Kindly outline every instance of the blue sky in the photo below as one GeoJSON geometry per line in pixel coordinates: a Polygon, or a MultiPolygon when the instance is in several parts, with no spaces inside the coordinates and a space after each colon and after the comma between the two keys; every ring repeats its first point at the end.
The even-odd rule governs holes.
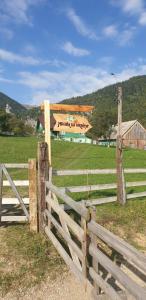
{"type": "Polygon", "coordinates": [[[0,0],[0,90],[21,103],[37,105],[45,99],[55,102],[70,97],[87,94],[117,81],[125,80],[133,76],[138,75],[146,74],[146,0],[0,0]],[[110,75],[111,71],[115,73],[115,77],[110,75]]]}

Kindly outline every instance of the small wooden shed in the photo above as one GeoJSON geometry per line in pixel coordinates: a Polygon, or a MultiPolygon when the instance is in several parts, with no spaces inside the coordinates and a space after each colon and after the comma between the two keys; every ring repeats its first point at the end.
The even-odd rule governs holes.
{"type": "MultiPolygon", "coordinates": [[[[122,122],[121,131],[122,136],[123,140],[123,145],[127,147],[135,148],[140,149],[146,149],[146,129],[137,121],[139,120],[131,120],[133,121],[122,122]]],[[[110,138],[111,141],[116,141],[117,135],[117,126],[114,126],[110,138]]]]}

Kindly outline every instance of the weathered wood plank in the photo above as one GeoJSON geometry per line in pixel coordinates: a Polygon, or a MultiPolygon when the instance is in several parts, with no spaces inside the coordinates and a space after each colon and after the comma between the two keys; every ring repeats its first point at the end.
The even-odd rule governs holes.
{"type": "MultiPolygon", "coordinates": [[[[115,196],[111,196],[113,197],[107,197],[95,199],[88,200],[84,200],[86,207],[89,207],[95,205],[99,205],[109,203],[115,202],[117,201],[117,197],[115,196]]],[[[137,193],[127,194],[127,199],[132,199],[130,200],[137,198],[146,197],[146,192],[141,192],[137,193]]]]}
{"type": "Polygon", "coordinates": [[[49,101],[45,100],[44,103],[44,120],[45,136],[45,142],[47,143],[48,160],[49,166],[51,166],[51,138],[50,123],[50,106],[49,101]]]}
{"type": "Polygon", "coordinates": [[[43,231],[43,225],[44,227],[43,221],[44,223],[43,217],[43,213],[46,207],[46,201],[45,203],[46,197],[46,180],[48,180],[48,166],[49,168],[48,161],[48,149],[47,144],[43,142],[44,143],[38,143],[38,223],[39,231],[43,231]]]}
{"type": "MultiPolygon", "coordinates": [[[[104,280],[103,280],[101,276],[95,272],[94,268],[89,268],[89,273],[92,278],[96,283],[97,285],[101,287],[101,288],[107,296],[108,296],[113,300],[121,300],[121,298],[119,294],[111,287],[113,286],[111,286],[104,280]]],[[[97,300],[99,295],[97,294],[96,293],[97,300]]]]}
{"type": "Polygon", "coordinates": [[[11,168],[9,169],[13,168],[12,169],[14,168],[19,169],[28,169],[28,163],[3,163],[3,164],[7,169],[11,168]]]}
{"type": "MultiPolygon", "coordinates": [[[[85,279],[88,277],[88,272],[87,268],[88,262],[88,252],[89,242],[89,238],[87,226],[87,222],[85,218],[81,217],[81,226],[83,230],[84,234],[82,242],[82,251],[83,255],[82,262],[82,273],[85,279]]],[[[85,290],[86,288],[86,279],[85,281],[85,290]]],[[[84,202],[82,202],[82,205],[85,206],[84,202]]]]}
{"type": "Polygon", "coordinates": [[[111,247],[121,254],[129,261],[139,268],[140,270],[145,272],[146,274],[146,255],[145,255],[126,242],[122,239],[112,233],[102,226],[93,221],[90,221],[90,223],[88,223],[88,230],[94,234],[111,247]]]}
{"type": "MultiPolygon", "coordinates": [[[[79,186],[71,186],[64,188],[66,187],[60,187],[60,189],[62,192],[65,191],[65,190],[73,193],[74,192],[84,192],[91,191],[102,190],[115,189],[117,188],[117,184],[115,183],[111,183],[109,184],[101,184],[95,185],[79,186]]],[[[146,181],[139,181],[135,182],[128,182],[126,183],[126,187],[133,187],[144,186],[146,185],[146,181]]]]}
{"type": "MultiPolygon", "coordinates": [[[[68,245],[71,256],[73,261],[79,270],[82,271],[82,268],[79,258],[74,250],[71,246],[72,245],[68,245]]],[[[63,214],[59,214],[59,218],[63,229],[70,238],[71,236],[67,223],[62,215],[63,214]]]]}
{"type": "MultiPolygon", "coordinates": [[[[67,176],[85,175],[89,174],[89,175],[108,174],[116,174],[116,169],[82,169],[80,170],[53,170],[53,175],[56,176],[67,176]]],[[[134,169],[130,168],[128,169],[124,169],[124,173],[129,174],[146,173],[146,168],[140,168],[134,169]]]]}
{"type": "MultiPolygon", "coordinates": [[[[98,275],[99,271],[99,261],[97,261],[93,256],[92,261],[92,266],[94,270],[95,270],[98,275]]],[[[96,296],[100,294],[100,285],[97,283],[98,282],[94,280],[93,283],[95,294],[96,296]]],[[[90,240],[92,244],[96,247],[97,247],[97,239],[96,235],[95,235],[92,233],[90,233],[90,240]]],[[[96,212],[96,208],[94,207],[93,206],[90,210],[91,214],[91,219],[95,221],[96,223],[96,217],[97,219],[96,212]]],[[[89,232],[88,233],[89,235],[89,232]]]]}
{"type": "MultiPolygon", "coordinates": [[[[15,180],[13,181],[16,187],[17,186],[25,186],[23,187],[28,186],[29,186],[29,181],[27,180],[15,180]]],[[[11,186],[10,182],[6,180],[3,181],[3,186],[8,186],[6,187],[11,186]]]]}
{"type": "Polygon", "coordinates": [[[22,209],[24,212],[28,220],[29,220],[29,214],[26,208],[20,195],[17,190],[15,185],[11,177],[7,171],[7,170],[4,165],[3,165],[2,169],[4,173],[10,184],[10,187],[11,185],[13,191],[18,199],[22,209]]]}
{"type": "Polygon", "coordinates": [[[82,283],[83,281],[83,279],[82,272],[79,270],[78,269],[70,257],[60,243],[55,236],[49,229],[48,227],[44,227],[46,228],[44,229],[46,234],[52,242],[54,246],[64,260],[67,265],[70,269],[76,276],[82,283]]]}
{"type": "Polygon", "coordinates": [[[44,214],[48,216],[47,217],[51,220],[52,223],[58,231],[62,236],[65,241],[69,244],[76,253],[78,257],[82,260],[83,256],[83,254],[81,250],[73,240],[64,230],[56,220],[51,214],[48,210],[45,210],[44,214]]]}
{"type": "Polygon", "coordinates": [[[30,223],[30,230],[37,232],[38,230],[38,222],[37,205],[37,190],[36,173],[36,160],[34,159],[30,159],[29,162],[29,199],[30,199],[29,203],[29,207],[30,223]]]}
{"type": "Polygon", "coordinates": [[[46,197],[46,202],[49,203],[55,212],[60,216],[62,216],[66,222],[69,227],[72,231],[77,237],[79,240],[80,241],[82,242],[84,234],[84,232],[82,228],[65,212],[60,206],[59,204],[55,203],[53,199],[49,198],[48,194],[46,197]]]}
{"type": "Polygon", "coordinates": [[[91,256],[92,256],[99,261],[100,261],[100,263],[116,280],[120,283],[121,283],[124,288],[132,295],[138,299],[146,299],[146,288],[144,288],[140,286],[125,273],[116,265],[104,254],[97,248],[91,244],[90,244],[89,248],[89,252],[91,256]]]}
{"type": "MultiPolygon", "coordinates": [[[[94,108],[94,106],[77,105],[73,105],[59,104],[50,104],[50,110],[59,111],[67,111],[74,112],[72,111],[81,112],[89,112],[93,110],[94,108]]],[[[44,104],[42,104],[41,107],[42,110],[44,110],[44,104]]]]}
{"type": "MultiPolygon", "coordinates": [[[[19,203],[19,202],[18,198],[5,198],[5,196],[2,200],[2,204],[5,205],[18,205],[19,203]]],[[[22,198],[22,199],[25,205],[26,203],[28,206],[29,202],[29,198],[22,198]]]]}
{"type": "Polygon", "coordinates": [[[25,216],[2,216],[2,217],[1,221],[4,222],[24,222],[28,221],[27,217],[25,216]]]}
{"type": "Polygon", "coordinates": [[[60,198],[73,209],[80,215],[84,217],[87,221],[89,218],[89,213],[87,209],[80,204],[76,202],[70,197],[63,192],[62,192],[60,188],[58,188],[51,183],[50,182],[46,182],[46,185],[48,189],[49,189],[54,193],[60,198]]]}

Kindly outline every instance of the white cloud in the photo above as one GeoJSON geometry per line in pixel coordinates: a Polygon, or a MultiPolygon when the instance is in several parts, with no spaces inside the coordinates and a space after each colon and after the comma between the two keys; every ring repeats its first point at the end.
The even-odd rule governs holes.
{"type": "Polygon", "coordinates": [[[81,35],[89,38],[93,40],[98,40],[98,38],[94,31],[87,26],[80,16],[78,16],[73,8],[69,8],[66,12],[66,14],[68,18],[72,23],[76,29],[81,35]]]}
{"type": "Polygon", "coordinates": [[[107,38],[111,38],[115,40],[118,44],[119,46],[123,46],[128,45],[130,44],[134,36],[136,29],[135,27],[128,27],[127,25],[127,28],[120,30],[116,27],[118,26],[111,24],[113,25],[111,25],[104,27],[103,32],[103,36],[107,38]]]}
{"type": "Polygon", "coordinates": [[[123,81],[130,78],[130,77],[140,75],[146,73],[146,63],[143,61],[141,65],[139,60],[133,65],[129,65],[125,66],[123,70],[117,74],[116,78],[110,75],[110,74],[105,67],[100,68],[96,66],[94,67],[90,67],[82,65],[80,66],[73,65],[69,65],[62,71],[54,72],[48,71],[44,71],[36,73],[30,72],[23,72],[19,73],[19,78],[18,83],[26,86],[31,89],[33,95],[33,104],[37,104],[34,100],[38,102],[44,100],[44,98],[48,98],[52,102],[56,102],[68,98],[75,96],[80,96],[97,90],[106,86],[114,83],[118,81],[123,81]]]}
{"type": "Polygon", "coordinates": [[[10,79],[5,78],[1,76],[0,77],[0,82],[7,83],[14,83],[14,81],[10,79]]]}
{"type": "Polygon", "coordinates": [[[112,2],[113,4],[121,7],[124,12],[133,15],[137,15],[138,17],[138,21],[140,25],[146,25],[146,12],[145,1],[143,0],[118,0],[120,1],[113,0],[112,2]]]}
{"type": "Polygon", "coordinates": [[[13,38],[14,34],[14,32],[12,30],[5,27],[1,27],[0,30],[0,34],[2,34],[6,39],[11,40],[13,38]]]}
{"type": "Polygon", "coordinates": [[[108,37],[112,37],[110,38],[115,37],[116,37],[118,33],[117,27],[114,25],[108,25],[110,26],[106,26],[103,30],[103,34],[108,37]]]}
{"type": "Polygon", "coordinates": [[[110,56],[105,56],[100,58],[100,63],[104,64],[104,68],[105,66],[108,67],[113,63],[114,59],[114,57],[110,56]]]}
{"type": "Polygon", "coordinates": [[[124,11],[129,13],[136,14],[141,12],[143,8],[144,4],[144,1],[142,0],[124,0],[120,1],[121,3],[121,5],[124,11]]]}
{"type": "Polygon", "coordinates": [[[40,4],[45,1],[43,0],[1,0],[0,5],[0,10],[4,21],[9,21],[7,20],[17,23],[24,23],[30,25],[32,25],[31,18],[28,13],[29,8],[32,6],[40,4]]]}
{"type": "Polygon", "coordinates": [[[12,52],[2,49],[0,49],[0,59],[1,61],[5,61],[11,63],[18,63],[30,65],[36,65],[40,64],[40,61],[39,60],[34,58],[30,56],[22,56],[18,54],[16,54],[12,52]]]}
{"type": "Polygon", "coordinates": [[[4,70],[0,65],[0,82],[7,83],[13,83],[13,80],[5,78],[4,74],[4,70]]]}
{"type": "Polygon", "coordinates": [[[39,58],[31,56],[27,56],[14,53],[10,51],[5,50],[0,48],[0,61],[5,61],[9,63],[15,63],[25,65],[36,66],[43,65],[47,65],[57,67],[65,66],[67,64],[63,61],[55,59],[49,60],[43,60],[39,58]]]}
{"type": "Polygon", "coordinates": [[[118,42],[120,46],[122,46],[129,45],[131,42],[134,36],[135,32],[135,28],[133,27],[129,28],[128,28],[122,31],[119,35],[118,42]]]}
{"type": "Polygon", "coordinates": [[[72,43],[68,41],[69,42],[67,42],[63,45],[62,49],[69,54],[74,55],[72,56],[80,57],[89,55],[91,53],[87,50],[82,48],[78,48],[73,45],[72,43]]]}
{"type": "Polygon", "coordinates": [[[146,11],[144,11],[140,16],[139,20],[139,24],[142,25],[146,25],[146,11]]]}

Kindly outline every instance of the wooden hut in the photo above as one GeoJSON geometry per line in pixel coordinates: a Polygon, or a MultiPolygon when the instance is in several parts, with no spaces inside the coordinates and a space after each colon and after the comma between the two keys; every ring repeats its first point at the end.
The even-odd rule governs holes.
{"type": "MultiPolygon", "coordinates": [[[[121,131],[123,141],[123,145],[127,147],[135,148],[140,149],[146,149],[146,129],[136,120],[131,120],[133,121],[122,122],[121,131]]],[[[113,130],[111,134],[110,139],[111,142],[115,141],[116,143],[117,133],[117,126],[113,127],[113,130]]]]}

